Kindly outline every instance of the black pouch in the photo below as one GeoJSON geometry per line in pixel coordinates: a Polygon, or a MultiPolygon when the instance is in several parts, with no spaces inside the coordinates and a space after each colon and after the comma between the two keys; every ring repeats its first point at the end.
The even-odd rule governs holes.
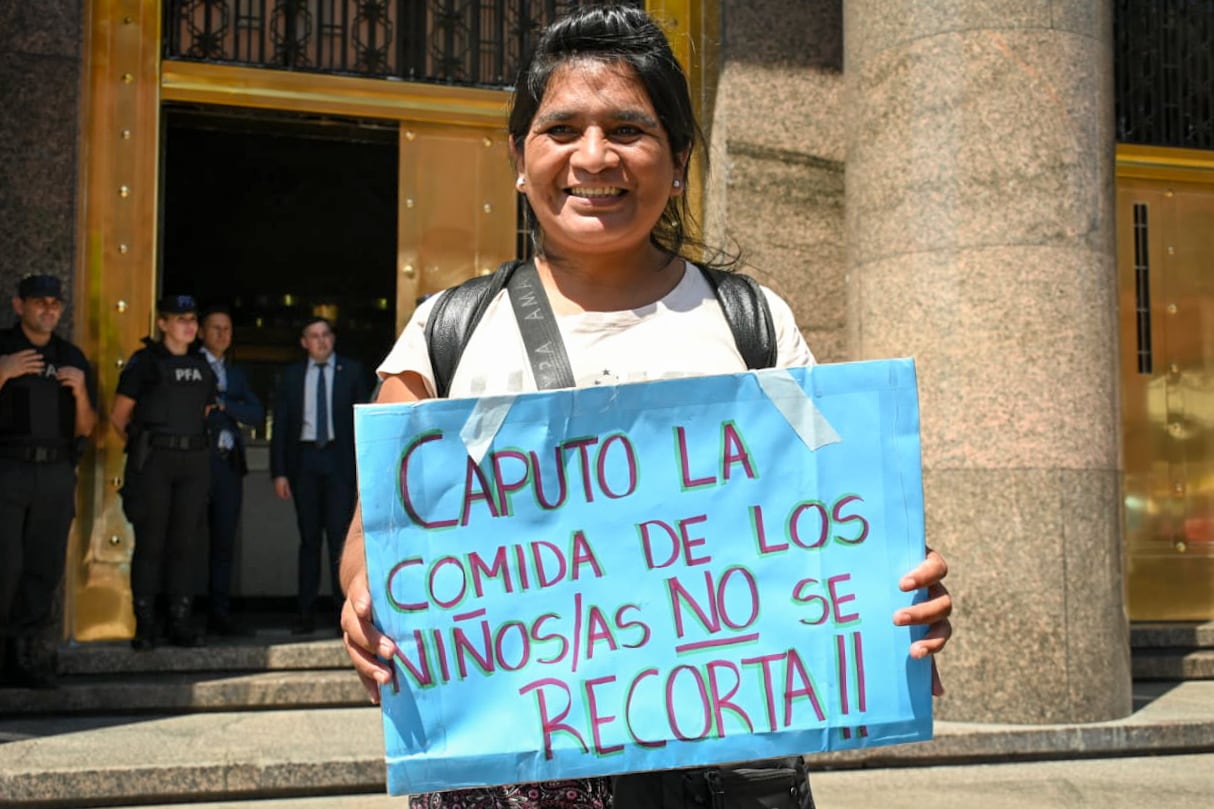
{"type": "Polygon", "coordinates": [[[147,511],[141,495],[140,464],[128,454],[126,461],[122,485],[118,493],[121,499],[122,510],[126,518],[133,526],[141,520],[147,511]]]}
{"type": "Polygon", "coordinates": [[[723,767],[697,768],[625,775],[615,779],[615,806],[621,809],[815,809],[804,761],[799,758],[744,763],[723,767]]]}

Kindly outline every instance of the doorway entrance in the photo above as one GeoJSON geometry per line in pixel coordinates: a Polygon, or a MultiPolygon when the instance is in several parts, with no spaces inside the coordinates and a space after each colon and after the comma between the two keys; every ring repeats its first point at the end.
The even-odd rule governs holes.
{"type": "Polygon", "coordinates": [[[203,306],[217,302],[231,307],[236,333],[234,355],[252,373],[256,393],[269,395],[278,366],[303,356],[297,339],[304,321],[317,314],[331,318],[338,336],[338,351],[375,367],[395,338],[398,156],[398,127],[394,124],[252,113],[240,110],[169,108],[165,110],[161,193],[160,290],[193,294],[203,306]]]}
{"type": "Polygon", "coordinates": [[[194,295],[202,307],[219,304],[231,309],[234,331],[231,359],[247,372],[254,392],[266,407],[267,419],[247,428],[249,472],[244,485],[244,504],[232,592],[241,607],[289,608],[296,591],[297,534],[293,504],[275,498],[269,472],[269,449],[278,380],[284,366],[305,356],[298,341],[304,323],[313,316],[325,316],[334,323],[338,355],[359,359],[370,372],[384,358],[396,335],[398,128],[397,124],[232,109],[165,106],[162,136],[159,290],[194,295]]]}

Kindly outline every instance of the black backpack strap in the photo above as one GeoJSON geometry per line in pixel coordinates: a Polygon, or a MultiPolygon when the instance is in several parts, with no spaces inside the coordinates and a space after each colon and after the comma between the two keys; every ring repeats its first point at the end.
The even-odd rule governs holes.
{"type": "Polygon", "coordinates": [[[507,291],[511,301],[516,321],[529,358],[537,388],[543,390],[570,388],[575,384],[570,362],[549,300],[533,262],[527,260],[512,273],[507,283],[507,291]]]}
{"type": "Polygon", "coordinates": [[[436,397],[445,398],[467,343],[491,302],[506,285],[510,277],[521,262],[513,260],[505,262],[491,275],[474,277],[457,286],[447,290],[439,297],[431,311],[425,327],[425,335],[435,381],[436,397]]]}
{"type": "MultiPolygon", "coordinates": [[[[503,263],[492,275],[475,277],[443,293],[431,311],[425,330],[437,395],[445,398],[466,344],[491,302],[506,285],[521,261],[515,260],[503,263]]],[[[716,295],[739,350],[749,369],[772,368],[778,360],[774,325],[766,298],[757,282],[747,275],[701,266],[701,271],[716,295]]]]}
{"type": "Polygon", "coordinates": [[[752,277],[742,274],[698,265],[716,295],[747,368],[752,370],[775,367],[777,360],[777,349],[775,331],[770,308],[759,284],[752,277]]]}

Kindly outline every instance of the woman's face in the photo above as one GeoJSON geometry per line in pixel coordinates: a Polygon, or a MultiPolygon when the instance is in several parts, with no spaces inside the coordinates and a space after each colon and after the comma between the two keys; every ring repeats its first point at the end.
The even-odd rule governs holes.
{"type": "Polygon", "coordinates": [[[189,312],[181,314],[170,314],[162,315],[158,320],[158,325],[164,336],[164,343],[171,349],[189,346],[195,339],[198,329],[197,317],[195,313],[189,312]]]}
{"type": "Polygon", "coordinates": [[[518,174],[543,234],[545,252],[556,256],[612,252],[645,246],[670,197],[683,191],[673,183],[684,174],[672,155],[667,135],[645,90],[630,66],[583,59],[562,65],[553,72],[524,141],[522,153],[515,156],[518,174]]]}

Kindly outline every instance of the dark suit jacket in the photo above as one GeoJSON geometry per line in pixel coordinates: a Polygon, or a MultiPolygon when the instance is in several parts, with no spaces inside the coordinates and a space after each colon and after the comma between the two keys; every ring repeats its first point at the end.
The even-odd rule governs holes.
{"type": "Polygon", "coordinates": [[[222,396],[224,409],[214,408],[208,416],[207,423],[212,451],[217,451],[219,434],[224,429],[228,429],[234,434],[236,441],[235,467],[243,475],[247,470],[246,448],[240,425],[260,425],[264,418],[265,412],[263,405],[250,387],[247,376],[242,369],[233,365],[225,358],[223,362],[227,381],[227,389],[222,396]]]}
{"type": "MultiPolygon", "coordinates": [[[[300,444],[299,438],[302,427],[304,410],[304,381],[308,360],[291,364],[283,372],[274,403],[274,419],[271,441],[271,475],[295,480],[299,471],[300,444]]],[[[356,480],[354,445],[353,404],[368,402],[370,394],[369,378],[360,362],[339,355],[336,359],[331,399],[332,403],[331,413],[334,429],[333,443],[338,453],[338,470],[353,485],[356,480]]]]}

